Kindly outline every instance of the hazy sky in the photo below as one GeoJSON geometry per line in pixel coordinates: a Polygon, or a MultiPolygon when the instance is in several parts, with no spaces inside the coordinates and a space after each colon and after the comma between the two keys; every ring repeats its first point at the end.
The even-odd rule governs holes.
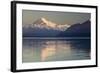
{"type": "Polygon", "coordinates": [[[69,24],[82,23],[86,21],[86,20],[90,20],[90,15],[91,17],[90,13],[83,13],[69,12],[57,12],[45,11],[41,11],[27,10],[23,10],[22,15],[22,19],[23,25],[30,24],[31,24],[38,19],[43,17],[50,21],[54,22],[58,24],[69,24]]]}

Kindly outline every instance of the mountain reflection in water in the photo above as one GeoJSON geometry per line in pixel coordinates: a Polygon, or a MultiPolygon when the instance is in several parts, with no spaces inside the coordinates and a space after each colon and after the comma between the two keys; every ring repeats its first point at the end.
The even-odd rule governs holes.
{"type": "Polygon", "coordinates": [[[58,61],[73,60],[83,60],[90,59],[90,47],[91,49],[90,45],[91,47],[90,43],[90,39],[78,39],[76,40],[72,39],[74,40],[68,39],[69,40],[63,39],[64,40],[59,39],[61,40],[54,39],[56,40],[52,39],[54,40],[48,39],[43,40],[41,39],[42,40],[35,39],[37,40],[33,39],[23,39],[23,43],[22,54],[22,61],[25,62],[38,62],[53,61],[58,61]]]}

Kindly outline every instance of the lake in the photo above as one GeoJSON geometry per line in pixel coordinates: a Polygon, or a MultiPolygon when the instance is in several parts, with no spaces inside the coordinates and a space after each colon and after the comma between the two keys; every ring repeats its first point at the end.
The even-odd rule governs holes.
{"type": "Polygon", "coordinates": [[[91,55],[90,57],[91,52],[91,48],[90,39],[23,39],[23,43],[22,54],[22,62],[26,63],[30,62],[28,63],[33,62],[41,62],[56,61],[60,61],[75,60],[85,60],[90,59],[91,55]]]}

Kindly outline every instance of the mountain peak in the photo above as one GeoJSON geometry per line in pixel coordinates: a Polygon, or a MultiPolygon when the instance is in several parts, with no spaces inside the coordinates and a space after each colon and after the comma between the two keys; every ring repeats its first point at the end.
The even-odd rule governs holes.
{"type": "Polygon", "coordinates": [[[46,18],[43,17],[37,20],[33,23],[33,26],[39,26],[43,27],[43,26],[51,28],[55,28],[57,24],[46,19],[46,18]]]}
{"type": "Polygon", "coordinates": [[[41,18],[36,21],[40,21],[46,23],[49,21],[45,18],[43,17],[41,18]]]}
{"type": "Polygon", "coordinates": [[[43,20],[41,21],[47,21],[47,19],[43,17],[39,19],[43,20]]]}
{"type": "Polygon", "coordinates": [[[31,24],[27,27],[34,28],[38,28],[43,29],[41,28],[50,29],[62,31],[66,30],[66,29],[70,27],[68,26],[70,25],[66,24],[61,25],[63,24],[57,24],[51,21],[50,21],[47,19],[43,17],[40,18],[33,22],[33,24],[31,24]]]}

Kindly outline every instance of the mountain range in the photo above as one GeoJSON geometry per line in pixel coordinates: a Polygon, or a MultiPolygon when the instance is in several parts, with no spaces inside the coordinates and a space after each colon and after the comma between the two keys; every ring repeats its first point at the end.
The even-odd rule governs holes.
{"type": "Polygon", "coordinates": [[[78,24],[71,24],[73,25],[65,24],[57,24],[48,20],[45,18],[41,18],[33,22],[33,24],[28,24],[25,26],[23,26],[22,30],[23,28],[23,37],[68,37],[66,36],[71,37],[75,37],[86,36],[90,36],[90,21],[88,20],[85,22],[81,24],[80,23],[78,24]]]}
{"type": "Polygon", "coordinates": [[[80,23],[74,24],[72,26],[61,33],[58,35],[64,37],[69,37],[67,36],[72,37],[78,37],[76,36],[81,37],[90,37],[91,33],[90,34],[91,30],[91,24],[90,26],[91,22],[88,20],[83,23],[81,25],[80,23]]]}

